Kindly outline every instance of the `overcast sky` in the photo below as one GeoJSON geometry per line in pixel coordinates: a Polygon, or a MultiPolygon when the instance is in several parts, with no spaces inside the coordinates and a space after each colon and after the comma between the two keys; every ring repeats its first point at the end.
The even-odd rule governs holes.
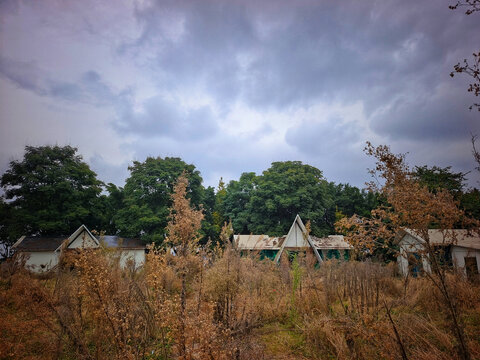
{"type": "Polygon", "coordinates": [[[469,185],[479,187],[479,179],[471,153],[470,133],[480,133],[480,112],[467,110],[476,99],[466,91],[469,78],[449,77],[453,65],[480,49],[480,13],[466,16],[462,10],[448,10],[449,1],[390,0],[372,1],[271,0],[113,1],[84,0],[0,1],[0,174],[7,169],[9,160],[22,158],[25,145],[66,144],[76,146],[101,180],[123,185],[132,159],[142,161],[148,156],[177,156],[199,168],[206,185],[216,186],[221,175],[225,180],[237,179],[242,172],[263,172],[273,161],[300,160],[322,170],[327,180],[362,186],[369,178],[366,170],[373,163],[362,151],[368,139],[375,144],[389,144],[396,153],[409,152],[407,159],[411,165],[450,166],[456,171],[469,172],[469,185]]]}

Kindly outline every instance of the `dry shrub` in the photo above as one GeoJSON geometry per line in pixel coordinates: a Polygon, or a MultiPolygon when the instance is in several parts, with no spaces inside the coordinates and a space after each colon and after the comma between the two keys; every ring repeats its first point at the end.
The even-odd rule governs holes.
{"type": "MultiPolygon", "coordinates": [[[[51,358],[102,359],[313,359],[402,359],[399,341],[410,359],[456,359],[458,342],[453,333],[438,289],[427,279],[409,279],[407,283],[392,276],[392,268],[370,263],[328,261],[315,270],[307,256],[299,256],[291,263],[283,259],[280,267],[271,261],[240,255],[236,249],[227,246],[223,251],[186,253],[181,259],[163,251],[152,250],[143,269],[121,268],[115,253],[87,250],[68,254],[56,272],[47,277],[32,275],[18,267],[12,272],[3,272],[0,281],[0,359],[47,359],[51,358]],[[181,308],[182,291],[185,290],[185,308],[181,308]]],[[[471,358],[480,358],[480,294],[478,286],[449,274],[448,285],[462,311],[471,358]]]]}
{"type": "Polygon", "coordinates": [[[311,349],[311,355],[316,359],[321,359],[328,358],[333,356],[338,359],[346,359],[350,358],[350,354],[344,334],[340,327],[341,325],[339,321],[334,321],[330,318],[326,316],[321,316],[319,317],[311,317],[305,318],[304,325],[304,336],[309,348],[311,349]]]}
{"type": "Polygon", "coordinates": [[[321,273],[324,279],[325,300],[330,307],[332,311],[335,304],[339,304],[345,314],[351,313],[356,314],[377,313],[379,308],[383,306],[380,300],[388,295],[396,295],[399,289],[388,279],[392,279],[392,268],[369,262],[344,262],[328,261],[322,266],[321,273]]]}
{"type": "Polygon", "coordinates": [[[221,258],[208,269],[205,276],[205,300],[214,303],[214,319],[224,327],[231,330],[233,334],[246,333],[253,328],[261,326],[272,321],[277,320],[286,314],[286,302],[282,295],[284,290],[279,271],[271,261],[260,262],[253,258],[247,257],[241,257],[237,251],[228,247],[221,258]]]}

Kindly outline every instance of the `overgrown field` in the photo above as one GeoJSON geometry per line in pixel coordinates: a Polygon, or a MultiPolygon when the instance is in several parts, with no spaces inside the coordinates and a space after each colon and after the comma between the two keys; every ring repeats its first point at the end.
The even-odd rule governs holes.
{"type": "MultiPolygon", "coordinates": [[[[49,276],[40,277],[26,273],[19,264],[11,262],[2,265],[0,289],[0,359],[285,359],[454,359],[458,357],[457,343],[446,307],[436,287],[426,278],[404,280],[394,275],[394,267],[367,262],[328,262],[315,269],[313,257],[300,255],[291,263],[284,257],[279,266],[268,260],[261,261],[254,257],[241,257],[237,250],[228,247],[180,257],[152,250],[143,269],[120,269],[114,252],[84,250],[64,257],[58,270],[49,276]]],[[[447,278],[449,290],[453,294],[472,358],[480,358],[480,288],[451,273],[447,278]]]]}

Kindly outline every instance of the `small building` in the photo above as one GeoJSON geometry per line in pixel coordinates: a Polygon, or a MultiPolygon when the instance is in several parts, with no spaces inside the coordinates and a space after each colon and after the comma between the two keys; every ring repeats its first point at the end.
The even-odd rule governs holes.
{"type": "MultiPolygon", "coordinates": [[[[470,279],[474,279],[479,277],[480,252],[480,235],[464,229],[453,229],[447,230],[429,229],[428,234],[429,242],[439,262],[443,265],[452,266],[461,271],[470,279]]],[[[425,246],[426,243],[419,233],[411,229],[403,229],[397,234],[396,238],[399,248],[399,254],[397,258],[400,273],[405,276],[409,275],[416,276],[425,271],[431,272],[430,259],[425,246]]]]}
{"type": "Polygon", "coordinates": [[[251,251],[258,252],[262,258],[264,257],[269,258],[278,262],[281,256],[284,251],[294,252],[307,251],[312,251],[320,264],[325,260],[333,258],[340,259],[348,259],[352,246],[345,241],[343,235],[329,235],[328,237],[320,238],[306,234],[308,233],[299,215],[297,215],[287,235],[279,237],[271,237],[267,235],[234,235],[234,241],[240,251],[251,251]]]}
{"type": "Polygon", "coordinates": [[[68,237],[33,237],[22,236],[12,247],[16,254],[20,254],[25,256],[25,266],[30,270],[37,273],[50,271],[55,268],[58,264],[62,251],[85,248],[110,248],[120,252],[120,263],[123,268],[131,261],[135,267],[142,266],[145,262],[145,256],[146,246],[138,239],[123,238],[116,236],[95,236],[89,231],[85,225],[81,225],[73,234],[68,237]]]}

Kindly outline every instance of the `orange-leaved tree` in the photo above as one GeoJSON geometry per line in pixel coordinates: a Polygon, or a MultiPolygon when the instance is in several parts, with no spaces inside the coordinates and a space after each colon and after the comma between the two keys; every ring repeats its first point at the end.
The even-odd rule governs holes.
{"type": "Polygon", "coordinates": [[[191,206],[190,201],[187,197],[187,192],[188,180],[184,172],[177,180],[172,197],[173,203],[170,212],[170,220],[167,226],[168,235],[166,241],[169,244],[174,247],[177,258],[177,268],[181,281],[181,292],[179,322],[178,342],[179,354],[183,357],[186,352],[185,321],[187,277],[193,264],[198,260],[189,256],[197,251],[198,245],[200,238],[199,232],[203,215],[201,209],[195,209],[191,206]]]}
{"type": "Polygon", "coordinates": [[[371,190],[376,191],[385,199],[385,203],[372,211],[371,219],[360,218],[356,216],[339,220],[336,224],[336,228],[346,234],[346,240],[362,251],[370,252],[379,245],[383,247],[392,245],[396,235],[403,229],[407,229],[424,240],[423,247],[423,256],[429,259],[431,263],[431,272],[426,272],[427,277],[431,280],[441,294],[447,310],[454,334],[458,342],[458,353],[462,359],[469,359],[470,355],[453,289],[447,280],[446,267],[442,266],[436,253],[436,249],[430,237],[432,233],[428,230],[435,227],[443,236],[443,245],[456,243],[455,233],[451,230],[460,224],[479,227],[473,221],[466,218],[458,203],[449,191],[441,190],[434,193],[430,191],[415,178],[405,161],[405,155],[393,154],[388,146],[383,145],[375,147],[368,141],[364,152],[376,159],[376,167],[369,171],[375,180],[367,184],[371,190]]]}

